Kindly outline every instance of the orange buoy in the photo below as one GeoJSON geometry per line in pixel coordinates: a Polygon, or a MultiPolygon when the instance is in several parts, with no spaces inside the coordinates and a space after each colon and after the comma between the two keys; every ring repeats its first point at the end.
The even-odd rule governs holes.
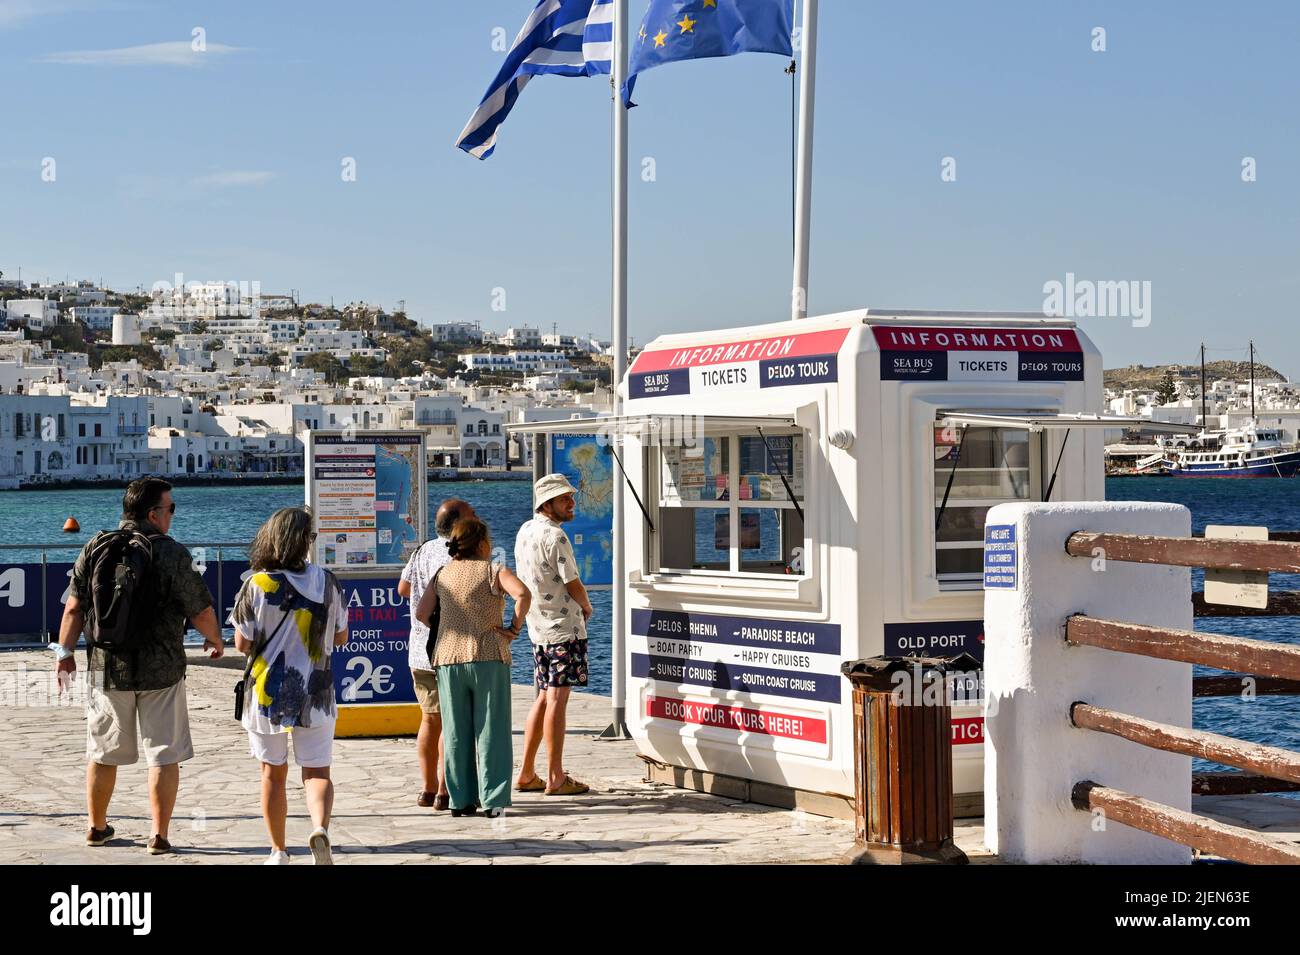
{"type": "Polygon", "coordinates": [[[80,526],[78,522],[75,518],[70,516],[65,522],[63,526],[63,531],[69,533],[76,533],[80,532],[80,526]]]}

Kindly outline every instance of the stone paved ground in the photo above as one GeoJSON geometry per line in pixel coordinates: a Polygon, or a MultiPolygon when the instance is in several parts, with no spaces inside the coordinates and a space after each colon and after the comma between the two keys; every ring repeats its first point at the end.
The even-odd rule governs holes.
{"type": "MultiPolygon", "coordinates": [[[[853,844],[852,823],[648,784],[631,742],[597,743],[590,737],[609,723],[609,700],[593,694],[573,695],[566,762],[573,773],[593,785],[594,793],[577,799],[515,793],[514,809],[503,820],[453,817],[414,806],[418,774],[412,738],[336,740],[334,775],[338,792],[331,832],[339,864],[437,862],[462,864],[583,863],[801,863],[838,861],[853,844]]],[[[268,851],[258,803],[258,772],[241,729],[230,716],[231,693],[242,658],[232,652],[220,666],[193,655],[188,681],[191,721],[197,754],[184,768],[171,839],[179,851],[174,857],[150,858],[143,850],[149,827],[144,766],[122,768],[110,816],[118,834],[111,844],[95,850],[84,846],[84,719],[79,705],[55,705],[49,698],[50,655],[46,652],[0,653],[0,701],[8,717],[0,739],[0,863],[176,864],[261,862],[268,851]]],[[[1300,842],[1300,801],[1274,796],[1194,798],[1194,809],[1232,824],[1256,828],[1283,842],[1300,842]]],[[[309,862],[305,841],[310,829],[299,781],[290,773],[290,855],[309,862]]],[[[974,862],[996,862],[984,849],[982,820],[958,820],[956,842],[974,862]]],[[[533,696],[530,687],[515,687],[515,751],[521,749],[523,717],[533,696]]]]}
{"type": "MultiPolygon", "coordinates": [[[[460,818],[414,806],[419,776],[412,739],[344,739],[336,741],[334,770],[337,792],[331,832],[338,863],[527,863],[812,862],[837,860],[854,842],[851,823],[646,784],[631,742],[597,743],[589,738],[609,722],[607,698],[575,693],[571,707],[567,763],[572,773],[593,785],[595,794],[577,799],[515,794],[516,806],[504,819],[460,818]]],[[[227,666],[191,665],[188,680],[191,722],[197,755],[185,764],[171,838],[179,853],[169,858],[150,858],[143,849],[149,828],[144,766],[123,767],[109,817],[118,833],[111,844],[95,850],[84,846],[84,719],[80,707],[51,705],[46,695],[51,656],[46,652],[0,653],[0,688],[9,718],[0,739],[0,863],[196,864],[261,862],[268,850],[258,803],[258,772],[241,729],[229,715],[239,656],[231,652],[227,666]]],[[[290,772],[289,852],[300,861],[310,861],[304,842],[310,829],[298,779],[290,772]]],[[[529,687],[515,687],[516,755],[522,746],[522,720],[533,695],[529,687]]],[[[962,826],[958,842],[968,853],[980,853],[981,827],[962,826]]]]}

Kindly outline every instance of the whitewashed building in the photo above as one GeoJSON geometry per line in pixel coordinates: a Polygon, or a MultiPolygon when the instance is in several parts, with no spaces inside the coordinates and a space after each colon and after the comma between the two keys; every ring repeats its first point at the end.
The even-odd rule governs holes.
{"type": "Polygon", "coordinates": [[[30,298],[28,299],[11,299],[7,304],[8,320],[20,322],[33,331],[43,331],[59,323],[59,310],[57,301],[44,298],[30,298]]]}

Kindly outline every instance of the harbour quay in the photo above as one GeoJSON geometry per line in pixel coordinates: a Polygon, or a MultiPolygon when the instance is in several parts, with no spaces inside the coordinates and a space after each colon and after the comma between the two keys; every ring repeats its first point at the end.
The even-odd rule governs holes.
{"type": "MultiPolygon", "coordinates": [[[[514,805],[503,818],[462,817],[415,806],[420,780],[413,738],[337,738],[333,771],[337,791],[331,833],[336,864],[513,864],[822,863],[839,861],[853,847],[853,821],[646,782],[646,766],[630,741],[598,742],[593,739],[608,722],[610,700],[600,694],[572,694],[565,760],[593,789],[581,797],[546,797],[538,793],[514,793],[514,805]]],[[[265,857],[265,830],[258,804],[259,767],[249,754],[245,731],[229,716],[231,690],[240,673],[237,653],[215,662],[192,650],[186,680],[196,757],[182,765],[180,790],[172,828],[173,856],[153,858],[144,851],[149,825],[144,764],[122,768],[109,816],[118,833],[105,847],[87,848],[84,837],[85,716],[78,698],[51,700],[49,653],[20,650],[0,655],[0,691],[12,717],[0,745],[0,864],[161,865],[249,864],[265,857]]],[[[296,773],[291,773],[288,848],[292,861],[311,864],[306,842],[310,830],[296,773]]],[[[958,820],[957,841],[974,861],[993,861],[983,847],[979,820],[958,820]]],[[[514,750],[518,759],[532,687],[513,686],[514,750]]]]}

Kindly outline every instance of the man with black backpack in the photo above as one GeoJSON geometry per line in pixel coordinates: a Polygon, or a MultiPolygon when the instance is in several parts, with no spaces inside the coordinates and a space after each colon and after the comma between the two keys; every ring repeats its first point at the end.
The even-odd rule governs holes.
{"type": "Polygon", "coordinates": [[[223,655],[223,643],[211,596],[187,549],[167,535],[175,512],[170,483],[157,478],[140,478],[129,485],[123,498],[123,515],[118,530],[99,533],[86,544],[75,564],[57,644],[53,645],[60,688],[76,676],[74,649],[84,630],[87,641],[87,795],[89,822],[87,845],[102,846],[115,832],[107,821],[107,809],[115,787],[117,767],[138,761],[137,728],[149,770],[152,833],[147,845],[150,855],[171,852],[167,835],[179,784],[179,763],[193,756],[184,683],[186,660],[183,640],[188,623],[203,635],[205,647],[213,659],[223,655]]]}

